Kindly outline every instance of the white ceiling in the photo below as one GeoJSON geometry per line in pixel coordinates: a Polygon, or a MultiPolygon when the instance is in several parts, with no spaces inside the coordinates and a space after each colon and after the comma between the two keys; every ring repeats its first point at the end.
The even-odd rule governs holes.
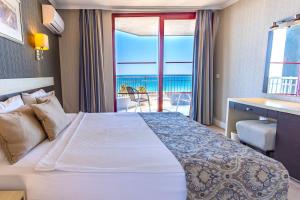
{"type": "Polygon", "coordinates": [[[138,10],[142,9],[149,10],[159,10],[166,9],[170,10],[195,9],[195,10],[200,9],[222,9],[238,1],[239,0],[49,0],[56,8],[61,9],[96,9],[119,10],[133,10],[138,9],[138,10]]]}
{"type": "MultiPolygon", "coordinates": [[[[132,34],[140,36],[158,36],[159,32],[159,18],[157,17],[131,17],[127,18],[121,17],[123,18],[116,18],[115,24],[115,28],[120,31],[126,32],[132,34]]],[[[190,35],[194,35],[195,29],[195,20],[165,20],[164,28],[164,34],[168,36],[177,36],[190,35]]]]}

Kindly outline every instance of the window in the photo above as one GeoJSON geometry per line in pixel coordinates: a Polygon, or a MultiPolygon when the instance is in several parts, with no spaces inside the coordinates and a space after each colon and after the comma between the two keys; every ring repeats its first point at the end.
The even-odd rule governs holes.
{"type": "Polygon", "coordinates": [[[192,90],[192,78],[193,50],[196,13],[170,13],[166,14],[160,13],[152,13],[150,14],[113,14],[114,60],[115,104],[115,111],[122,112],[135,112],[139,111],[146,112],[180,112],[189,116],[192,90]]]}

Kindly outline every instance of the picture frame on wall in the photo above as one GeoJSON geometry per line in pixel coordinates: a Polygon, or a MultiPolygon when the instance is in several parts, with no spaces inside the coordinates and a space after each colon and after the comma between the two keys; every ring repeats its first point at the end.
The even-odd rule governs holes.
{"type": "Polygon", "coordinates": [[[22,25],[21,10],[21,4],[20,0],[0,0],[0,36],[21,44],[24,44],[23,29],[22,25]]]}

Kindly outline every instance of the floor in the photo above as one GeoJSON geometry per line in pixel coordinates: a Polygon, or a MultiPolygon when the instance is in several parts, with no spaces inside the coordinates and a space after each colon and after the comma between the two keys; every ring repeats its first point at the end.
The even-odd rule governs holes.
{"type": "MultiPolygon", "coordinates": [[[[293,180],[290,180],[290,186],[288,194],[288,200],[299,200],[300,198],[300,181],[299,183],[293,180]]],[[[215,132],[222,134],[226,133],[225,132],[225,130],[216,126],[209,126],[208,128],[215,132]]]]}

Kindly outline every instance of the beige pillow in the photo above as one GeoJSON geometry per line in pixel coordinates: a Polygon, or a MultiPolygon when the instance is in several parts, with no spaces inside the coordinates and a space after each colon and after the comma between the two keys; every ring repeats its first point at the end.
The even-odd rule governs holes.
{"type": "Polygon", "coordinates": [[[62,107],[55,96],[53,96],[43,103],[31,105],[36,115],[41,122],[48,137],[50,141],[55,139],[67,126],[70,122],[62,107]]]}
{"type": "Polygon", "coordinates": [[[24,106],[10,113],[0,114],[0,142],[3,150],[9,162],[12,164],[18,161],[37,145],[46,139],[46,135],[40,123],[36,117],[32,109],[28,106],[24,106]]]}
{"type": "Polygon", "coordinates": [[[28,93],[22,93],[22,98],[25,104],[27,105],[36,104],[37,102],[37,98],[39,98],[51,96],[55,96],[55,92],[53,91],[47,93],[42,89],[39,90],[35,92],[30,94],[28,93]]]}
{"type": "Polygon", "coordinates": [[[49,94],[51,95],[48,95],[36,98],[36,102],[37,104],[44,103],[49,100],[51,99],[58,105],[56,106],[62,107],[57,98],[58,97],[56,97],[54,92],[50,93],[52,94],[48,93],[49,94]]]}

